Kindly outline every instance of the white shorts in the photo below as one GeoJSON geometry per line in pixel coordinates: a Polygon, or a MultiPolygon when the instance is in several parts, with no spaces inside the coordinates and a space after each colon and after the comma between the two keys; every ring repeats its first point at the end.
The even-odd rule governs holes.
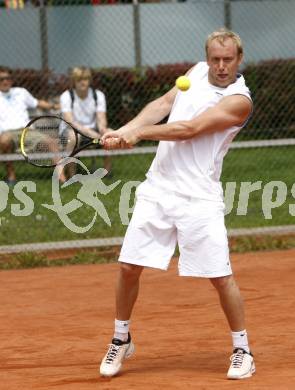
{"type": "Polygon", "coordinates": [[[192,198],[161,190],[157,195],[153,194],[149,199],[146,193],[141,195],[140,188],[137,192],[137,200],[133,214],[125,236],[119,259],[121,262],[166,270],[175,251],[176,244],[178,243],[180,254],[178,265],[179,275],[212,278],[226,276],[232,274],[229,256],[227,234],[224,222],[224,203],[192,198]]]}

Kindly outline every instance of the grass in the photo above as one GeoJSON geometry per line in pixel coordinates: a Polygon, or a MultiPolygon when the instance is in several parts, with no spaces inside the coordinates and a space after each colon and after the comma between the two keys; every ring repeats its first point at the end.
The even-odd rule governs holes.
{"type": "Polygon", "coordinates": [[[23,269],[50,267],[63,266],[67,265],[96,264],[100,264],[109,263],[115,260],[115,255],[113,258],[101,256],[98,252],[88,252],[78,253],[74,255],[69,258],[53,259],[50,260],[45,254],[41,254],[33,252],[23,252],[25,253],[18,254],[5,259],[6,260],[1,260],[0,256],[0,270],[23,269]]]}
{"type": "MultiPolygon", "coordinates": [[[[0,194],[0,245],[8,245],[38,242],[46,242],[123,236],[127,226],[121,223],[120,212],[124,214],[127,219],[131,216],[131,207],[134,200],[134,187],[131,194],[130,205],[120,206],[119,202],[123,185],[129,181],[143,181],[147,170],[153,158],[153,154],[132,156],[118,156],[113,158],[113,178],[104,180],[105,184],[109,185],[118,180],[122,181],[109,195],[99,195],[98,199],[103,202],[112,223],[111,228],[98,216],[92,228],[83,234],[73,233],[66,227],[54,212],[43,207],[42,204],[52,204],[51,176],[53,171],[38,169],[23,163],[15,163],[18,177],[26,181],[31,180],[36,183],[36,192],[27,193],[32,200],[32,215],[22,216],[13,215],[17,212],[23,213],[26,205],[18,199],[11,188],[7,203],[4,196],[0,194]]],[[[234,200],[234,207],[230,214],[226,216],[226,223],[228,228],[272,226],[294,224],[294,216],[290,215],[289,207],[294,201],[291,191],[294,181],[294,147],[275,147],[269,148],[231,150],[225,160],[222,178],[223,183],[237,181],[237,187],[234,200]],[[280,181],[285,183],[287,191],[286,201],[280,206],[272,210],[272,219],[266,219],[263,213],[261,197],[269,181],[280,181]],[[261,181],[261,189],[250,194],[249,199],[247,216],[236,215],[239,199],[240,182],[254,182],[261,181]]],[[[93,208],[84,204],[80,208],[69,215],[72,220],[81,227],[89,224],[93,216],[93,208]]],[[[76,183],[60,191],[63,204],[75,199],[80,188],[80,184],[76,183]]],[[[102,158],[96,158],[96,168],[103,166],[102,158]]],[[[90,167],[93,160],[82,160],[90,167]]],[[[268,204],[276,198],[276,191],[268,204]]],[[[0,174],[4,177],[4,171],[1,166],[0,174]]],[[[34,263],[33,256],[29,263],[34,263]]]]}
{"type": "Polygon", "coordinates": [[[253,251],[278,250],[283,250],[288,249],[295,248],[295,235],[287,235],[281,236],[267,235],[265,236],[249,236],[233,238],[229,238],[230,251],[233,253],[243,253],[253,251]]]}

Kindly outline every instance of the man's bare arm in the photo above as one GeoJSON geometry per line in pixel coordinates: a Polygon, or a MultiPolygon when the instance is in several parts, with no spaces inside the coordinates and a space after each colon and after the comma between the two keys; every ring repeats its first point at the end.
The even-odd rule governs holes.
{"type": "MultiPolygon", "coordinates": [[[[108,137],[119,137],[121,140],[121,148],[127,148],[132,146],[141,140],[165,140],[169,141],[186,140],[193,138],[201,134],[220,131],[227,129],[234,126],[240,126],[246,121],[250,114],[252,109],[252,102],[246,97],[242,95],[233,95],[224,98],[215,106],[206,110],[201,114],[191,120],[173,122],[161,125],[156,125],[144,126],[137,128],[132,131],[122,131],[108,133],[108,137]]],[[[111,141],[107,141],[106,147],[113,148],[111,141]]],[[[118,146],[118,140],[113,144],[118,146]]]]}
{"type": "Polygon", "coordinates": [[[79,124],[79,123],[75,121],[73,115],[71,111],[67,112],[63,112],[63,117],[66,121],[70,123],[76,128],[81,131],[83,130],[83,126],[79,124]]]}
{"type": "Polygon", "coordinates": [[[68,111],[70,112],[64,112],[63,115],[63,119],[68,122],[75,128],[80,131],[85,135],[91,138],[97,138],[98,136],[97,132],[94,130],[85,126],[74,120],[74,118],[72,112],[68,111]]]}
{"type": "Polygon", "coordinates": [[[96,113],[96,121],[97,127],[99,130],[101,134],[102,134],[106,133],[108,125],[107,122],[107,117],[106,112],[103,112],[101,111],[96,113]]]}
{"type": "Polygon", "coordinates": [[[40,99],[39,101],[38,99],[37,107],[43,110],[59,109],[59,105],[54,103],[49,102],[45,100],[40,99]]]}
{"type": "Polygon", "coordinates": [[[194,119],[187,121],[180,121],[158,126],[145,126],[139,129],[138,128],[139,139],[160,140],[184,140],[192,138],[200,134],[210,133],[211,132],[222,131],[231,127],[241,125],[246,121],[250,114],[252,109],[252,104],[249,99],[241,95],[235,95],[224,98],[220,103],[213,107],[208,109],[194,119]]]}

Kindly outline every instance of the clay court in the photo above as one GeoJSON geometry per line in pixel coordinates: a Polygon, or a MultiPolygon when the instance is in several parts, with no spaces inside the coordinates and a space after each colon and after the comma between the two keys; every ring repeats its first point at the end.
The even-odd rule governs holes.
{"type": "Polygon", "coordinates": [[[59,389],[63,390],[172,389],[256,389],[290,390],[295,388],[295,313],[294,298],[295,250],[232,254],[233,267],[245,300],[249,336],[256,361],[257,373],[252,378],[241,381],[228,381],[225,376],[228,367],[231,350],[231,337],[217,300],[216,292],[206,280],[177,277],[176,260],[168,272],[164,272],[148,269],[143,273],[141,292],[133,317],[132,334],[136,347],[136,354],[126,361],[121,375],[112,379],[99,378],[98,366],[110,340],[113,324],[114,281],[116,273],[116,264],[73,266],[27,270],[5,271],[0,272],[1,284],[0,327],[1,341],[0,364],[0,388],[4,390],[59,389]]]}

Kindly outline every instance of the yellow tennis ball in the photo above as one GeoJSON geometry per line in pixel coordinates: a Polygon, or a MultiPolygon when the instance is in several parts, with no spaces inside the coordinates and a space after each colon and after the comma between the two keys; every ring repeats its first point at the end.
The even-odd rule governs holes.
{"type": "Polygon", "coordinates": [[[186,91],[190,88],[191,84],[191,83],[188,77],[186,76],[179,76],[176,81],[176,85],[178,89],[182,91],[186,91]]]}

